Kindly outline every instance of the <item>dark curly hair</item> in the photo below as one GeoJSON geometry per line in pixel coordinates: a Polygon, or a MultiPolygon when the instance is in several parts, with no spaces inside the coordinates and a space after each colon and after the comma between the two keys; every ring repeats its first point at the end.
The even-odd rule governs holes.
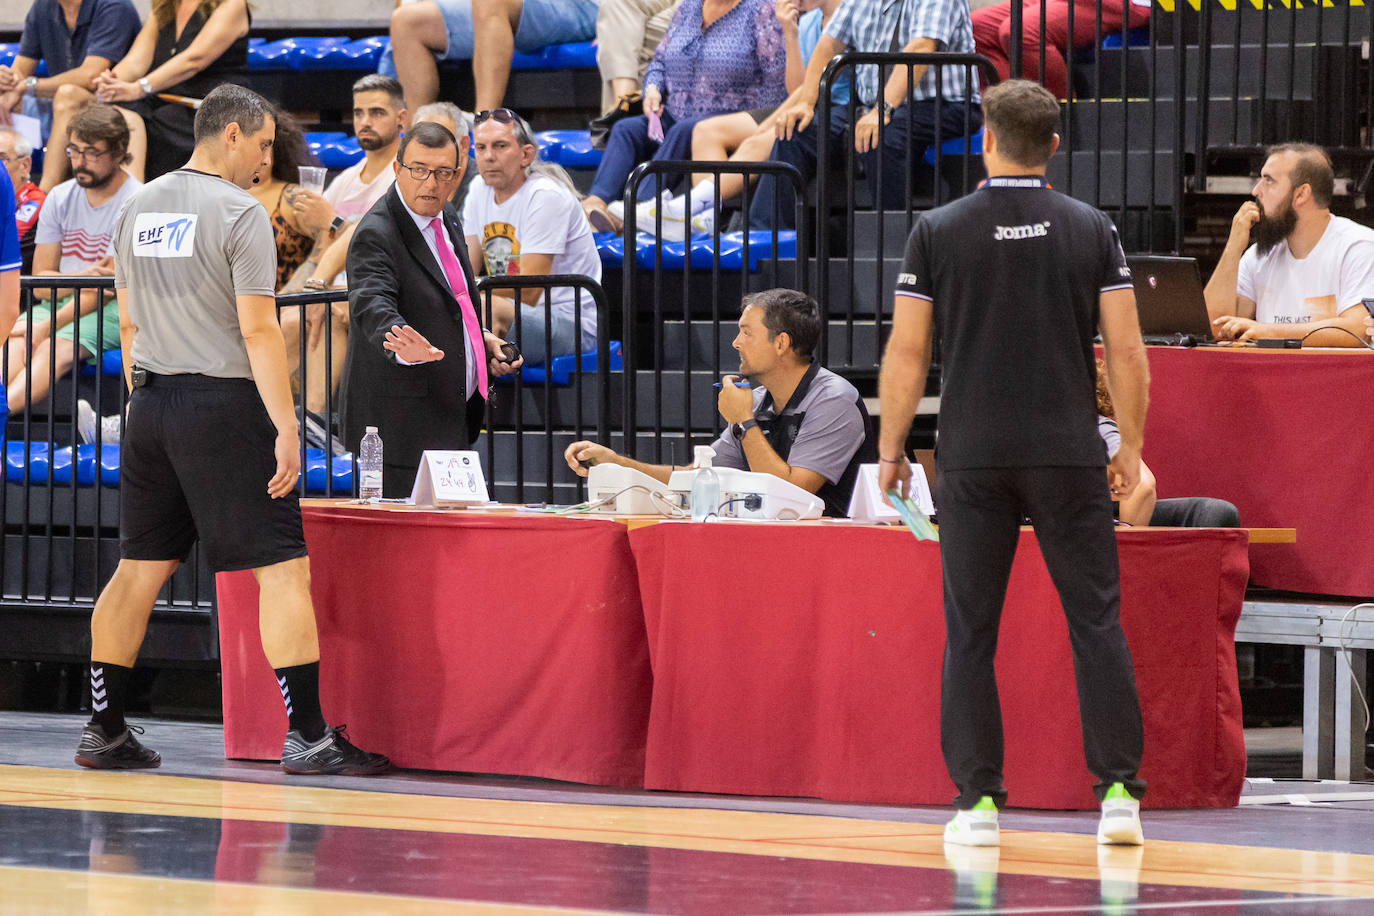
{"type": "Polygon", "coordinates": [[[276,112],[276,129],[272,152],[272,175],[274,179],[294,184],[299,181],[298,167],[303,166],[319,166],[320,162],[311,152],[299,123],[287,112],[276,112]]]}

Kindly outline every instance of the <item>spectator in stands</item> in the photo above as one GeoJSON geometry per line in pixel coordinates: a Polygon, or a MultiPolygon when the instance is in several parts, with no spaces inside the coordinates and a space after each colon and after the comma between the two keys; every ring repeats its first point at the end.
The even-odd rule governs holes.
{"type": "MultiPolygon", "coordinates": [[[[1238,527],[1240,523],[1238,509],[1226,500],[1204,497],[1157,499],[1157,479],[1142,459],[1140,463],[1140,481],[1132,493],[1124,499],[1113,498],[1118,504],[1118,517],[1121,522],[1134,527],[1238,527]]],[[[1098,358],[1096,392],[1099,435],[1106,447],[1108,462],[1114,457],[1121,444],[1121,437],[1108,384],[1105,363],[1098,358]]]]}
{"type": "MultiPolygon", "coordinates": [[[[89,106],[72,119],[67,153],[75,176],[52,190],[42,208],[36,233],[34,268],[35,276],[112,276],[113,270],[110,252],[112,234],[122,205],[142,185],[122,168],[128,157],[129,131],[126,121],[112,106],[97,104],[89,106]]],[[[10,413],[23,410],[27,398],[36,404],[48,395],[50,378],[62,377],[79,358],[94,359],[106,350],[120,349],[118,303],[106,290],[85,289],[75,296],[71,290],[57,290],[55,305],[36,296],[27,316],[16,323],[10,334],[7,399],[10,413]],[[26,367],[26,334],[31,339],[32,364],[26,367]]]]}
{"type": "Polygon", "coordinates": [[[1060,105],[1041,85],[1014,79],[988,90],[983,156],[989,179],[974,193],[921,215],[911,234],[895,291],[893,324],[880,371],[879,487],[907,496],[912,472],[904,448],[936,346],[942,367],[936,487],[946,633],[941,696],[941,747],[958,796],[943,841],[953,845],[996,846],[1000,841],[997,809],[1004,805],[1002,722],[994,666],[1000,620],[1022,520],[1028,517],[1066,615],[1076,677],[1085,757],[1101,807],[1099,844],[1143,844],[1138,805],[1146,784],[1137,776],[1145,741],[1130,651],[1120,625],[1120,582],[1109,492],[1126,499],[1137,484],[1148,395],[1148,363],[1137,320],[1134,292],[1115,226],[1103,212],[1047,187],[1044,170],[1059,144],[1060,105]],[[1099,329],[1119,413],[1121,445],[1109,465],[1095,427],[1092,342],[1099,329]]]}
{"type": "MultiPolygon", "coordinates": [[[[802,85],[789,96],[774,115],[777,137],[769,160],[793,164],[806,176],[815,176],[820,130],[837,155],[831,161],[842,161],[841,138],[851,136],[862,161],[875,197],[886,210],[905,209],[908,188],[907,143],[913,143],[913,162],[921,160],[920,149],[964,134],[966,113],[971,131],[981,125],[977,85],[969,85],[968,72],[963,66],[943,68],[941,88],[944,94],[937,124],[936,73],[924,65],[911,68],[916,86],[909,88],[907,67],[894,67],[882,88],[876,66],[857,67],[853,90],[859,104],[868,110],[850,129],[848,108],[832,108],[830,125],[814,125],[821,77],[829,60],[846,49],[883,53],[895,46],[908,53],[943,51],[973,53],[967,0],[847,0],[829,20],[810,59],[802,85]],[[883,185],[879,187],[876,149],[880,117],[884,123],[882,159],[883,185]]],[[[775,204],[782,227],[792,227],[795,203],[792,183],[762,175],[751,209],[750,226],[762,229],[773,228],[775,204]]]]}
{"type": "MultiPolygon", "coordinates": [[[[118,105],[130,124],[131,135],[129,171],[138,180],[155,177],[185,164],[193,146],[193,104],[227,78],[245,71],[251,14],[246,0],[154,0],[150,14],[123,60],[96,76],[90,89],[69,82],[58,89],[54,97],[53,135],[62,136],[67,122],[93,99],[118,105]]],[[[47,190],[61,181],[65,173],[61,157],[46,158],[40,186],[47,190]]]]}
{"type": "MultiPolygon", "coordinates": [[[[622,197],[627,178],[637,164],[648,159],[680,160],[690,157],[692,130],[700,120],[713,115],[775,105],[785,96],[784,78],[786,63],[783,35],[771,0],[683,0],[673,17],[645,75],[644,114],[619,120],[613,126],[591,189],[582,204],[597,231],[620,231],[623,221],[623,202],[607,207],[622,197]]],[[[652,176],[640,186],[640,197],[656,197],[657,182],[652,176]]]]}
{"type": "MultiPolygon", "coordinates": [[[[693,131],[691,158],[700,161],[718,161],[755,162],[767,159],[775,138],[775,125],[771,119],[774,109],[764,108],[711,117],[699,122],[693,131]]],[[[777,0],[777,16],[784,35],[787,62],[786,85],[789,93],[795,91],[803,82],[806,68],[825,24],[840,5],[841,0],[777,0]]],[[[671,240],[681,240],[694,231],[711,232],[715,219],[716,180],[709,174],[693,175],[693,186],[689,194],[681,194],[664,201],[662,222],[664,238],[671,240]]],[[[720,177],[719,197],[724,202],[742,193],[745,177],[738,174],[725,174],[720,177]]],[[[658,203],[652,199],[641,204],[636,226],[639,231],[656,232],[658,223],[654,216],[658,203]]],[[[837,107],[847,105],[849,97],[847,74],[841,76],[831,90],[832,104],[837,107]]]]}
{"type": "Polygon", "coordinates": [[[1022,4],[1021,77],[1040,80],[1046,88],[1058,98],[1067,99],[1070,93],[1070,81],[1066,58],[1069,45],[1069,16],[1072,9],[1072,46],[1075,50],[1091,48],[1098,35],[1114,34],[1148,24],[1150,12],[1150,0],[1129,0],[1125,24],[1123,29],[1123,3],[1117,0],[1001,0],[973,11],[971,21],[976,50],[992,61],[1001,82],[1011,77],[1009,54],[1013,46],[1011,31],[1011,2],[1022,4]],[[1042,74],[1040,62],[1043,45],[1044,69],[1042,74]],[[1041,19],[1042,6],[1045,20],[1042,33],[1041,19]],[[1101,19],[1100,33],[1097,25],[1099,12],[1101,19]]]}
{"type": "Polygon", "coordinates": [[[30,179],[32,160],[32,147],[27,139],[12,127],[0,125],[0,158],[11,181],[15,197],[15,219],[19,234],[23,273],[31,273],[34,244],[34,235],[40,211],[46,196],[30,179]]]}
{"type": "MultiPolygon", "coordinates": [[[[20,288],[20,260],[17,227],[11,228],[11,221],[0,219],[0,330],[8,337],[9,332],[18,317],[20,288]]],[[[13,204],[13,191],[7,173],[0,177],[0,213],[13,204]]],[[[3,439],[3,427],[4,417],[0,415],[0,439],[3,439]]]]}
{"type": "Polygon", "coordinates": [[[448,201],[468,162],[452,132],[428,122],[408,130],[397,154],[394,185],[360,221],[348,251],[349,305],[356,333],[350,335],[345,376],[341,393],[341,418],[345,445],[356,449],[367,425],[376,426],[385,444],[383,494],[390,497],[409,494],[424,449],[468,449],[480,431],[488,390],[488,375],[510,374],[522,364],[502,352],[505,341],[480,327],[475,306],[475,289],[460,219],[448,201]]]}
{"type": "Polygon", "coordinates": [[[515,50],[530,54],[548,45],[593,39],[600,0],[421,0],[412,4],[398,4],[391,17],[390,34],[395,70],[412,105],[420,106],[438,99],[438,62],[472,59],[477,111],[501,106],[515,50]]]}
{"type": "MultiPolygon", "coordinates": [[[[824,326],[817,303],[803,292],[779,288],[746,295],[733,346],[740,354],[740,374],[724,376],[717,406],[727,426],[715,443],[713,465],[772,474],[821,497],[827,516],[846,516],[859,465],[877,460],[870,421],[862,398],[849,382],[819,365],[814,356],[824,326]],[[735,386],[743,376],[755,385],[752,390],[735,386]]],[[[586,477],[589,466],[609,462],[636,469],[666,483],[676,467],[641,463],[594,442],[578,440],[565,449],[565,460],[576,473],[586,477]]]]}
{"type": "MultiPolygon", "coordinates": [[[[9,67],[0,66],[0,122],[7,122],[10,111],[18,111],[41,120],[45,137],[49,135],[52,119],[53,98],[62,86],[70,84],[89,91],[96,77],[126,55],[140,27],[139,15],[130,0],[34,0],[26,16],[18,53],[9,67]],[[40,62],[46,65],[47,75],[40,77],[36,73],[40,62]]],[[[60,175],[44,188],[49,189],[62,179],[60,175]]],[[[59,132],[59,143],[65,137],[59,132]]]]}
{"type": "Polygon", "coordinates": [[[310,224],[297,207],[300,192],[299,173],[300,166],[319,166],[318,161],[311,153],[304,135],[295,119],[285,112],[277,112],[275,138],[267,160],[255,176],[250,192],[266,209],[273,230],[276,249],[277,290],[281,291],[297,271],[304,265],[321,233],[328,228],[327,224],[310,224]]]}
{"type": "MultiPolygon", "coordinates": [[[[461,141],[470,141],[472,130],[473,116],[451,102],[441,101],[422,106],[416,110],[412,118],[412,124],[432,122],[448,128],[461,141]]],[[[476,174],[476,169],[466,168],[456,191],[451,199],[451,203],[461,212],[469,189],[476,174]]]]}
{"type": "Polygon", "coordinates": [[[1226,247],[1204,291],[1215,334],[1219,339],[1302,338],[1305,346],[1346,347],[1363,345],[1361,299],[1374,297],[1374,230],[1329,212],[1335,184],[1330,158],[1322,148],[1300,142],[1271,146],[1250,200],[1241,205],[1233,220],[1226,247]]]}
{"type": "MultiPolygon", "coordinates": [[[[601,264],[591,230],[573,187],[541,171],[537,145],[527,121],[505,108],[478,113],[474,133],[475,163],[480,176],[474,180],[463,213],[469,259],[478,275],[581,275],[600,283],[601,264]]],[[[528,364],[544,363],[547,350],[550,357],[595,349],[597,312],[592,297],[569,286],[553,289],[546,313],[543,289],[520,290],[521,301],[518,344],[528,364]]],[[[509,337],[516,321],[515,290],[506,289],[506,295],[492,294],[489,324],[496,336],[509,337]]]]}
{"type": "Polygon", "coordinates": [[[681,0],[602,0],[596,23],[597,64],[602,80],[602,121],[607,130],[619,118],[642,113],[642,79],[649,62],[662,39],[671,18],[681,0]]]}

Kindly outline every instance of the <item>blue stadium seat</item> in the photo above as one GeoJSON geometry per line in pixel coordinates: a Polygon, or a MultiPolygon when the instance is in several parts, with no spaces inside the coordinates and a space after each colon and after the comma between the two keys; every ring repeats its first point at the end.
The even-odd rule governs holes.
{"type": "MultiPolygon", "coordinates": [[[[20,45],[17,41],[13,43],[0,43],[0,65],[5,66],[12,66],[14,60],[18,53],[20,45]]],[[[40,60],[34,72],[38,76],[47,76],[48,74],[45,61],[40,60]]]]}
{"type": "MultiPolygon", "coordinates": [[[[1143,25],[1126,31],[1126,39],[1128,47],[1145,47],[1149,45],[1149,25],[1143,25]]],[[[1101,45],[1103,49],[1118,49],[1122,47],[1122,33],[1117,32],[1103,37],[1101,45]]]]}
{"type": "Polygon", "coordinates": [[[607,232],[603,233],[594,233],[594,239],[598,253],[603,266],[609,268],[619,268],[623,266],[624,260],[624,242],[623,237],[616,233],[607,232]]]}
{"type": "Polygon", "coordinates": [[[327,459],[323,449],[307,448],[305,462],[302,471],[305,478],[307,495],[325,495],[327,491],[326,487],[327,473],[332,477],[333,494],[342,496],[351,495],[353,487],[352,462],[352,453],[347,453],[327,459]]]}
{"type": "MultiPolygon", "coordinates": [[[[100,374],[106,376],[120,376],[122,372],[122,351],[118,349],[104,351],[101,355],[100,364],[100,374]]],[[[96,372],[95,366],[89,362],[83,361],[79,370],[81,375],[91,377],[95,376],[96,372]]]]}
{"type": "MultiPolygon", "coordinates": [[[[944,142],[940,146],[942,160],[954,157],[962,157],[965,152],[965,137],[959,137],[944,142]]],[[[982,152],[983,130],[980,126],[978,131],[972,135],[969,148],[971,155],[980,156],[982,152]]],[[[925,162],[930,165],[934,165],[936,158],[934,145],[926,148],[923,157],[925,162]]]]}
{"type": "Polygon", "coordinates": [[[374,71],[383,51],[390,44],[387,36],[371,36],[353,41],[341,40],[337,42],[305,44],[295,48],[288,54],[288,67],[297,71],[345,70],[374,71]]]}
{"type": "Polygon", "coordinates": [[[536,138],[540,147],[540,158],[571,169],[596,169],[602,160],[602,151],[592,147],[588,130],[549,130],[537,133],[536,138]]]}
{"type": "Polygon", "coordinates": [[[356,139],[342,132],[320,132],[305,134],[307,143],[313,155],[327,168],[336,169],[349,167],[362,159],[364,154],[356,139]]]}
{"type": "MultiPolygon", "coordinates": [[[[593,350],[580,354],[571,354],[554,357],[547,366],[547,374],[551,384],[565,386],[571,384],[571,377],[574,372],[592,372],[597,370],[597,351],[593,350]]],[[[546,367],[540,365],[523,367],[518,374],[525,385],[545,383],[546,367]]],[[[622,346],[621,341],[608,341],[608,363],[609,371],[623,371],[622,346]]],[[[513,383],[515,375],[496,378],[497,383],[513,383]]]]}
{"type": "MultiPolygon", "coordinates": [[[[719,252],[721,269],[744,269],[744,232],[730,232],[721,234],[719,252]]],[[[716,253],[711,234],[693,236],[690,246],[691,268],[708,270],[713,267],[716,253]]],[[[756,271],[759,261],[773,257],[772,232],[765,230],[750,230],[749,235],[749,271],[756,271]]],[[[682,270],[685,264],[688,246],[682,242],[663,242],[661,265],[663,270],[682,270]]],[[[653,236],[646,233],[639,233],[636,242],[636,263],[643,269],[654,269],[656,260],[655,250],[659,244],[653,236]]],[[[796,257],[796,231],[778,231],[778,258],[788,259],[796,257]]]]}
{"type": "MultiPolygon", "coordinates": [[[[50,467],[54,486],[72,487],[73,480],[73,449],[69,446],[54,448],[52,443],[42,442],[25,443],[20,441],[8,441],[6,445],[5,479],[11,483],[21,484],[26,481],[32,485],[47,485],[50,467]]],[[[120,446],[116,443],[102,443],[97,461],[97,445],[85,443],[75,446],[75,485],[82,488],[89,488],[96,485],[98,464],[100,485],[117,488],[119,481],[119,464],[120,446]]]]}
{"type": "Polygon", "coordinates": [[[594,41],[586,41],[551,45],[529,55],[518,51],[513,55],[511,69],[561,69],[596,68],[596,50],[594,41]]]}

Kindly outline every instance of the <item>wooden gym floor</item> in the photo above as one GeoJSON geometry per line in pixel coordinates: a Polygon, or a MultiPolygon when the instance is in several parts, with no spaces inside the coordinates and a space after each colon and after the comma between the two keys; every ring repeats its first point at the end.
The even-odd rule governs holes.
{"type": "Polygon", "coordinates": [[[444,911],[535,913],[1150,913],[1374,914],[1374,785],[1251,780],[1237,809],[1145,812],[1146,847],[1099,849],[1093,812],[1004,811],[1001,850],[944,850],[940,837],[946,809],[610,790],[521,778],[403,772],[377,779],[290,779],[272,765],[225,761],[218,726],[150,721],[145,741],[164,755],[163,770],[134,773],[90,772],[71,763],[82,718],[0,712],[0,913],[402,913],[444,911]]]}

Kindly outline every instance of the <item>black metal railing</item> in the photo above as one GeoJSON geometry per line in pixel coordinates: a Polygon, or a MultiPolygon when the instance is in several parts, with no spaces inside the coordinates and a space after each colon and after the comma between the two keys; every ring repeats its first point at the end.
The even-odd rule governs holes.
{"type": "Polygon", "coordinates": [[[723,427],[712,394],[722,373],[738,369],[722,362],[723,343],[734,336],[733,326],[744,293],[779,286],[810,289],[803,177],[793,165],[771,162],[704,162],[657,160],[638,166],[626,180],[623,279],[624,402],[621,447],[626,455],[643,458],[642,447],[651,445],[653,463],[690,461],[690,437],[695,433],[718,432],[723,427]],[[651,180],[656,193],[660,184],[682,179],[689,188],[692,174],[710,174],[715,186],[712,231],[694,243],[689,229],[677,252],[665,244],[663,212],[657,212],[652,228],[655,241],[646,248],[650,266],[640,264],[641,223],[635,204],[642,186],[651,180]],[[787,217],[795,224],[795,255],[786,257],[781,253],[787,234],[778,228],[784,221],[778,194],[772,195],[771,230],[750,232],[747,219],[755,202],[755,181],[764,177],[791,185],[796,203],[787,217]],[[728,223],[724,216],[736,208],[740,214],[739,267],[725,266],[722,252],[728,223]],[[737,203],[722,198],[721,181],[727,175],[738,175],[742,183],[737,203]],[[707,341],[699,341],[694,333],[706,321],[707,341]],[[647,443],[641,441],[640,430],[647,423],[652,431],[647,443]],[[640,394],[649,396],[648,409],[641,414],[640,394]]]}
{"type": "Polygon", "coordinates": [[[542,309],[543,345],[537,353],[523,347],[526,307],[514,307],[506,338],[521,347],[525,368],[503,381],[494,380],[487,406],[485,460],[493,500],[526,503],[531,489],[542,488],[542,503],[576,503],[582,501],[584,481],[568,468],[561,455],[567,446],[594,431],[598,442],[610,442],[612,413],[611,335],[614,322],[601,284],[583,275],[511,275],[482,277],[477,284],[483,327],[493,327],[495,297],[502,294],[519,301],[526,290],[540,290],[538,309],[542,309]],[[571,353],[554,350],[554,291],[570,289],[575,344],[571,353]],[[590,351],[583,343],[583,317],[594,311],[596,324],[595,344],[590,351]],[[571,363],[565,383],[558,362],[571,363]],[[595,369],[585,366],[594,353],[595,369]]]}

